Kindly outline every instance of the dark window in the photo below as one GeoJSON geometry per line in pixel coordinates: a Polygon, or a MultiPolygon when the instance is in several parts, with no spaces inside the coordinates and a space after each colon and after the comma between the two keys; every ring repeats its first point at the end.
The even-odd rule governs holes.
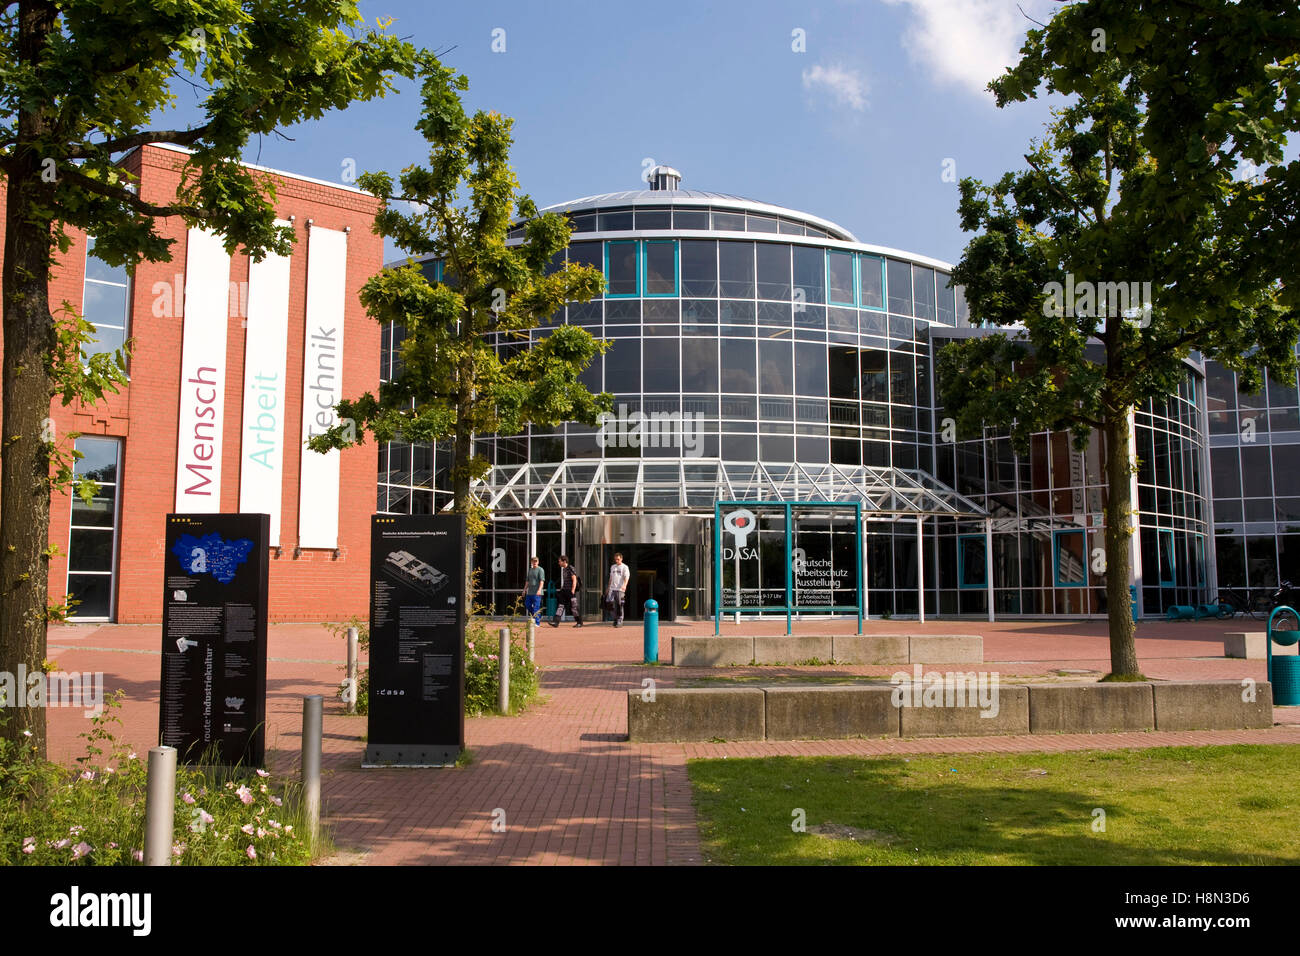
{"type": "Polygon", "coordinates": [[[920,318],[935,319],[935,276],[934,269],[913,265],[912,272],[915,306],[915,315],[920,318]]]}
{"type": "Polygon", "coordinates": [[[637,243],[633,241],[615,241],[606,244],[608,263],[606,279],[608,289],[607,294],[613,296],[636,296],[639,292],[637,273],[637,243]]]}
{"type": "Polygon", "coordinates": [[[912,315],[912,308],[911,268],[909,263],[899,261],[891,259],[887,261],[889,311],[905,315],[912,315]]]}
{"type": "Polygon", "coordinates": [[[950,276],[943,273],[936,273],[937,285],[937,294],[936,317],[938,321],[947,325],[953,325],[955,321],[955,304],[954,289],[950,282],[950,276]]]}
{"type": "Polygon", "coordinates": [[[788,341],[763,340],[759,342],[760,374],[760,391],[765,395],[789,395],[793,393],[792,343],[788,341]]]}
{"type": "Polygon", "coordinates": [[[623,209],[600,212],[600,231],[625,231],[633,229],[633,214],[631,209],[623,209]]]}
{"type": "Polygon", "coordinates": [[[855,399],[859,397],[859,379],[858,354],[856,349],[832,346],[828,351],[829,390],[831,398],[855,399]]]}
{"type": "Polygon", "coordinates": [[[1243,486],[1243,497],[1273,497],[1273,484],[1270,472],[1270,446],[1241,447],[1243,486]]]}
{"type": "Polygon", "coordinates": [[[754,243],[722,241],[719,245],[719,262],[720,294],[722,298],[754,298],[754,243]]]}
{"type": "Polygon", "coordinates": [[[662,230],[671,228],[671,209],[661,207],[659,208],[639,208],[635,210],[635,229],[640,230],[662,230]]]}
{"type": "Polygon", "coordinates": [[[709,211],[705,209],[692,209],[674,208],[673,213],[673,228],[684,230],[701,230],[706,231],[710,228],[709,219],[709,211]]]}
{"type": "Polygon", "coordinates": [[[747,214],[747,231],[751,232],[772,233],[778,232],[778,220],[774,217],[751,214],[747,214]]]}
{"type": "Polygon", "coordinates": [[[793,246],[794,298],[796,302],[825,303],[825,254],[822,248],[802,246],[793,246]]]}
{"type": "Polygon", "coordinates": [[[861,295],[860,304],[863,308],[884,309],[884,271],[883,260],[874,256],[860,256],[859,264],[861,295]]]}
{"type": "Polygon", "coordinates": [[[643,243],[645,262],[645,287],[644,292],[646,296],[676,296],[678,291],[677,274],[677,257],[676,242],[671,240],[663,241],[647,241],[643,243]]]}
{"type": "Polygon", "coordinates": [[[712,228],[716,231],[730,231],[741,232],[745,231],[745,215],[741,213],[733,213],[714,211],[712,215],[712,228]]]}
{"type": "Polygon", "coordinates": [[[569,245],[568,254],[569,262],[578,265],[584,265],[589,266],[603,273],[604,269],[603,254],[603,244],[599,242],[574,242],[569,245]]]}
{"type": "Polygon", "coordinates": [[[1216,498],[1236,498],[1241,496],[1242,488],[1238,450],[1234,448],[1214,448],[1210,450],[1213,488],[1213,493],[1216,498]]]}
{"type": "Polygon", "coordinates": [[[797,343],[794,349],[796,389],[797,394],[809,396],[827,397],[827,377],[828,365],[826,348],[817,344],[797,343]]]}
{"type": "Polygon", "coordinates": [[[889,398],[888,354],[885,350],[865,349],[861,351],[861,380],[862,384],[861,395],[866,400],[876,402],[887,402],[889,398]]]}
{"type": "Polygon", "coordinates": [[[718,392],[718,342],[714,339],[706,338],[687,343],[682,350],[682,391],[687,392],[718,392]]]}
{"type": "Polygon", "coordinates": [[[722,392],[756,393],[756,359],[755,342],[731,339],[723,339],[721,345],[721,360],[722,392]]]}
{"type": "Polygon", "coordinates": [[[826,252],[829,283],[829,302],[844,305],[855,305],[854,274],[854,257],[852,253],[832,250],[826,252]]]}
{"type": "Polygon", "coordinates": [[[684,240],[680,242],[682,296],[703,296],[708,297],[717,295],[717,242],[700,240],[684,240]]]}
{"type": "Polygon", "coordinates": [[[641,391],[641,340],[634,338],[615,339],[611,346],[604,354],[607,388],[610,392],[625,393],[635,393],[641,391]]]}
{"type": "Polygon", "coordinates": [[[791,279],[790,246],[767,243],[757,243],[757,294],[759,299],[774,300],[788,302],[791,297],[791,279]]]}
{"type": "Polygon", "coordinates": [[[681,389],[679,371],[679,340],[675,338],[646,338],[642,343],[644,354],[644,372],[645,378],[643,392],[655,392],[679,393],[681,389]]]}

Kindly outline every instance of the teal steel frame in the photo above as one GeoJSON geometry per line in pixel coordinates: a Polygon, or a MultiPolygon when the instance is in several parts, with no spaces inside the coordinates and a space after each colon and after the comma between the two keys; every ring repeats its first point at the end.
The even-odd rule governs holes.
{"type": "MultiPolygon", "coordinates": [[[[812,500],[794,502],[774,501],[720,501],[715,501],[713,537],[713,562],[715,635],[720,634],[722,586],[722,512],[724,508],[783,508],[784,532],[785,604],[781,605],[727,608],[727,613],[746,613],[785,612],[788,634],[792,633],[793,613],[831,613],[849,611],[855,612],[857,617],[857,632],[861,635],[865,602],[864,598],[862,516],[861,502],[839,502],[812,500]],[[857,602],[853,605],[793,606],[792,546],[793,524],[792,512],[795,507],[808,508],[853,509],[855,539],[857,602]]],[[[740,583],[737,579],[736,591],[739,596],[740,583]]]]}

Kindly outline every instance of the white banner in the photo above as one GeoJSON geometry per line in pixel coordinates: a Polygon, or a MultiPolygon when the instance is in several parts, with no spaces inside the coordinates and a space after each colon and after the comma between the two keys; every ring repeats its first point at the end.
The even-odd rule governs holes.
{"type": "MultiPolygon", "coordinates": [[[[342,398],[343,334],[347,248],[347,237],[344,232],[312,226],[309,231],[302,417],[302,441],[323,432],[337,423],[334,407],[342,398]]],[[[299,509],[299,547],[336,549],[339,523],[340,453],[336,450],[323,455],[307,448],[304,443],[301,454],[299,509]]]]}
{"type": "Polygon", "coordinates": [[[239,511],[245,513],[265,513],[270,515],[270,546],[280,545],[285,423],[287,407],[286,374],[291,258],[268,254],[262,261],[250,263],[246,316],[247,324],[244,377],[239,511]]]}
{"type": "Polygon", "coordinates": [[[178,426],[175,510],[179,513],[215,513],[220,511],[222,444],[229,295],[230,257],[226,254],[221,237],[214,232],[193,228],[188,231],[178,426]]]}

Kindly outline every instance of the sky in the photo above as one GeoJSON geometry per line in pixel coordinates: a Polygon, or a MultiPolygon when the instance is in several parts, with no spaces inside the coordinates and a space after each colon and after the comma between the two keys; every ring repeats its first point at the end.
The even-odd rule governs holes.
{"type": "MultiPolygon", "coordinates": [[[[843,225],[862,241],[956,262],[970,237],[959,229],[957,178],[972,176],[988,182],[1024,165],[1023,156],[1050,116],[1042,99],[998,109],[984,85],[1015,61],[1026,30],[1051,16],[1052,0],[814,0],[810,2],[609,2],[422,3],[411,0],[361,0],[368,22],[393,17],[390,31],[443,54],[442,61],[468,77],[467,108],[499,111],[515,119],[512,161],[525,192],[543,206],[600,193],[639,188],[646,168],[662,162],[683,172],[682,186],[743,196],[818,215],[843,225]]],[[[330,181],[343,181],[349,171],[396,171],[427,158],[427,147],[414,129],[420,105],[414,84],[402,83],[399,93],[287,129],[288,139],[265,137],[251,142],[245,160],[330,181]]]]}

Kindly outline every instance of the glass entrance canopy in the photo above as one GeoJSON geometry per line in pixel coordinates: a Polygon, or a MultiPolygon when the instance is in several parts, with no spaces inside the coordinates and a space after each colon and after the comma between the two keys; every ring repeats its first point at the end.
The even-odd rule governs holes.
{"type": "Polygon", "coordinates": [[[712,516],[714,501],[735,500],[860,502],[865,516],[985,518],[987,511],[923,471],[903,468],[828,464],[771,464],[693,458],[616,460],[569,459],[557,464],[494,466],[485,477],[474,484],[473,490],[495,514],[517,514],[637,512],[663,511],[712,516]]]}

